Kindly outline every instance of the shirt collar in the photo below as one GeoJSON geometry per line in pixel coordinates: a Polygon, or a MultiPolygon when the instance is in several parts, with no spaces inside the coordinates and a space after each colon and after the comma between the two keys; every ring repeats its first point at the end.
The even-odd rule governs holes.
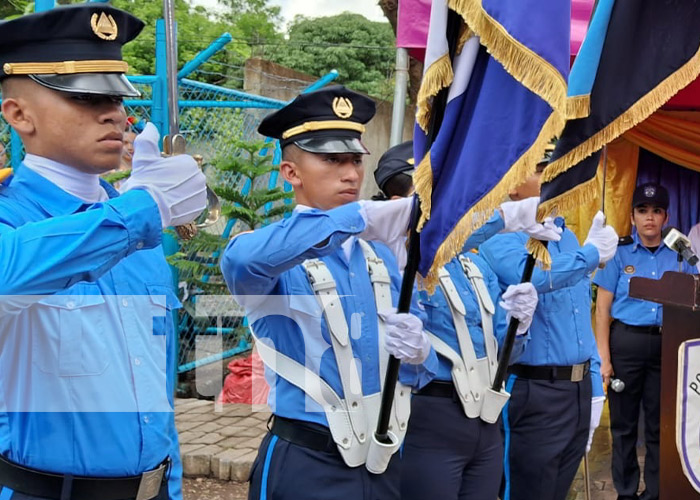
{"type": "MultiPolygon", "coordinates": [[[[648,250],[642,243],[637,231],[635,227],[632,233],[633,243],[632,247],[633,251],[636,251],[640,246],[648,251],[648,250]]],[[[653,254],[658,252],[665,244],[663,240],[664,239],[662,239],[656,251],[657,252],[649,252],[653,254]]]]}
{"type": "MultiPolygon", "coordinates": [[[[24,164],[21,164],[13,173],[13,177],[11,185],[13,189],[19,189],[28,192],[27,196],[33,200],[52,216],[57,216],[75,213],[85,205],[90,205],[93,203],[87,203],[79,198],[65,191],[58,186],[42,176],[33,171],[24,164]]],[[[105,190],[110,198],[116,197],[119,193],[108,183],[100,178],[100,184],[105,190]]]]}

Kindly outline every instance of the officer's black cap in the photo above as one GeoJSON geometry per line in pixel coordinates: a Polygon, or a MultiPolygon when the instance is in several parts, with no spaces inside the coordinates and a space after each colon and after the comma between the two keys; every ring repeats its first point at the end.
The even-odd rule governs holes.
{"type": "Polygon", "coordinates": [[[126,12],[103,3],[88,3],[61,7],[0,22],[0,80],[10,76],[27,76],[39,84],[54,90],[73,93],[133,97],[139,96],[138,92],[128,81],[124,75],[128,67],[121,54],[122,45],[135,38],[143,28],[143,22],[126,12]]]}
{"type": "Polygon", "coordinates": [[[412,175],[415,168],[413,150],[413,141],[406,141],[391,148],[384,153],[380,158],[374,173],[375,180],[380,189],[383,191],[387,181],[399,173],[403,173],[412,175]]]}
{"type": "Polygon", "coordinates": [[[551,142],[546,145],[543,157],[538,163],[538,165],[546,165],[550,160],[555,149],[556,144],[551,142]]]}
{"type": "Polygon", "coordinates": [[[258,128],[260,134],[273,138],[279,139],[281,148],[293,143],[303,150],[313,153],[353,153],[368,154],[369,152],[360,139],[366,123],[375,115],[375,103],[369,98],[339,85],[334,85],[312,92],[301,94],[286,106],[264,118],[258,128]]]}
{"type": "Polygon", "coordinates": [[[632,201],[632,208],[635,208],[641,205],[649,205],[659,207],[667,211],[669,204],[669,193],[664,187],[656,183],[651,182],[649,183],[641,184],[635,188],[632,201]]]}

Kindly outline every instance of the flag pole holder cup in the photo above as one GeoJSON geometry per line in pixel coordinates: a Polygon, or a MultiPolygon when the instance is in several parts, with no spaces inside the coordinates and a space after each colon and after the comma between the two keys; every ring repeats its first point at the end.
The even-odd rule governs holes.
{"type": "Polygon", "coordinates": [[[480,413],[480,418],[484,421],[491,424],[496,423],[501,413],[503,408],[509,399],[511,394],[503,390],[496,392],[490,387],[485,389],[483,402],[480,413]]]}
{"type": "Polygon", "coordinates": [[[392,432],[388,431],[386,435],[391,442],[389,443],[383,443],[378,440],[375,433],[372,434],[372,439],[370,443],[366,462],[365,466],[368,471],[373,474],[382,474],[387,468],[392,455],[397,451],[400,445],[398,437],[392,432]]]}

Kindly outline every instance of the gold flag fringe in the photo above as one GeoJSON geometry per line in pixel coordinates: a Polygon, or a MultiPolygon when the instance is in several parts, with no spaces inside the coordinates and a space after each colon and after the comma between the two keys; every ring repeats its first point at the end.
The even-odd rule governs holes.
{"type": "Polygon", "coordinates": [[[10,168],[0,168],[0,182],[4,181],[7,178],[12,174],[12,169],[10,168]]]}
{"type": "MultiPolygon", "coordinates": [[[[509,191],[523,182],[534,173],[536,165],[542,157],[546,146],[552,138],[560,133],[564,125],[564,119],[558,114],[553,112],[546,121],[536,139],[528,150],[519,157],[495,187],[490,191],[464,215],[439,247],[434,258],[427,276],[417,275],[418,286],[432,294],[438,283],[438,269],[448,262],[461,251],[468,237],[491,217],[493,212],[503,201],[509,191]]],[[[416,179],[416,191],[420,197],[423,211],[426,206],[430,209],[430,201],[426,205],[424,201],[432,192],[432,169],[430,175],[430,186],[427,185],[427,174],[423,174],[424,178],[416,179]],[[422,183],[419,190],[418,182],[422,183]]],[[[423,216],[425,220],[429,219],[429,211],[424,211],[423,216]]],[[[426,166],[430,169],[430,163],[426,166]]]]}
{"type": "Polygon", "coordinates": [[[417,97],[416,114],[416,120],[418,124],[425,133],[428,133],[432,103],[432,98],[436,96],[441,89],[449,87],[453,81],[454,75],[450,59],[448,54],[444,54],[428,67],[423,76],[417,97]]]}
{"type": "MultiPolygon", "coordinates": [[[[563,156],[548,165],[543,175],[542,182],[549,182],[600,149],[606,144],[612,141],[647,118],[669,100],[672,96],[697,78],[700,73],[700,48],[692,58],[648,93],[643,96],[621,115],[601,130],[563,156]]],[[[572,204],[567,202],[559,202],[568,205],[572,204]]]]}
{"type": "Polygon", "coordinates": [[[421,216],[418,222],[417,229],[420,232],[424,224],[430,217],[431,210],[433,174],[429,150],[419,164],[413,176],[413,181],[416,193],[418,194],[421,207],[421,216]]]}
{"type": "Polygon", "coordinates": [[[466,23],[480,39],[480,43],[485,46],[487,50],[505,69],[513,77],[531,91],[539,96],[549,104],[555,112],[567,118],[567,82],[558,70],[545,59],[511,36],[502,25],[501,25],[485,11],[480,0],[448,0],[448,7],[459,13],[466,23]]]}
{"type": "Polygon", "coordinates": [[[526,249],[528,253],[532,254],[535,259],[538,266],[544,270],[550,270],[552,261],[551,256],[544,244],[540,240],[529,238],[526,244],[526,249]]]}
{"type": "Polygon", "coordinates": [[[590,115],[590,94],[585,95],[573,96],[567,97],[567,119],[575,119],[584,118],[590,115]]]}
{"type": "Polygon", "coordinates": [[[569,212],[587,204],[593,198],[599,194],[600,188],[597,176],[595,176],[590,179],[576,186],[572,189],[558,196],[540,203],[538,207],[538,220],[542,220],[546,217],[569,212]]]}

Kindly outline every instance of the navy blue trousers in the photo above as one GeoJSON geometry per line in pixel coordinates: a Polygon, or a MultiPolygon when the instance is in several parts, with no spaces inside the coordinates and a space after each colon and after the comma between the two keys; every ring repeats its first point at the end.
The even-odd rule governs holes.
{"type": "Polygon", "coordinates": [[[503,425],[505,436],[505,457],[504,461],[505,485],[503,500],[565,500],[585,451],[590,425],[592,387],[589,373],[581,382],[533,380],[509,376],[507,388],[512,395],[503,413],[503,425]]]}
{"type": "Polygon", "coordinates": [[[251,470],[249,496],[250,500],[399,500],[399,472],[400,462],[397,455],[393,456],[385,473],[378,475],[371,474],[364,466],[351,468],[346,465],[338,452],[317,451],[290,443],[268,432],[262,442],[251,470]]]}
{"type": "Polygon", "coordinates": [[[480,419],[466,418],[460,403],[450,398],[414,394],[412,398],[412,410],[401,458],[401,500],[427,500],[431,499],[450,500],[496,500],[501,482],[503,459],[503,441],[499,425],[486,423],[480,419]]]}
{"type": "Polygon", "coordinates": [[[610,353],[615,377],[625,382],[625,389],[619,393],[608,391],[612,440],[612,474],[613,482],[620,499],[636,499],[639,485],[640,473],[636,449],[640,409],[640,403],[644,410],[644,432],[646,451],[644,470],[645,492],[639,497],[645,500],[659,500],[660,406],[661,336],[628,331],[627,325],[616,321],[612,324],[610,336],[610,353]]]}

